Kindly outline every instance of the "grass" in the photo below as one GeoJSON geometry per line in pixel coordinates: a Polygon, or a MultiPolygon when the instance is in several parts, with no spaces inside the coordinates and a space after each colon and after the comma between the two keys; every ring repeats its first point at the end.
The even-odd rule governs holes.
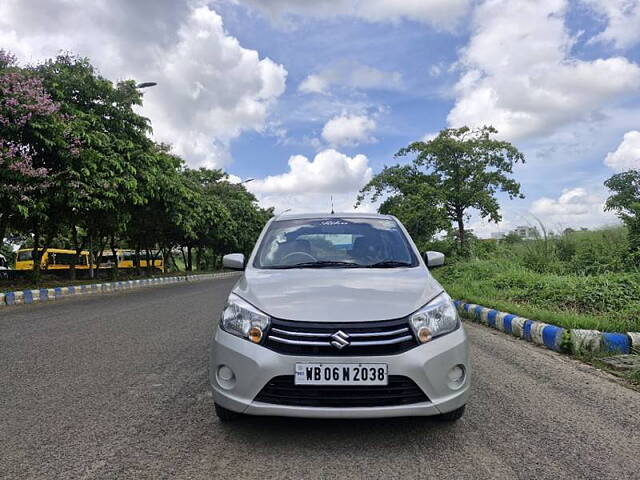
{"type": "Polygon", "coordinates": [[[626,228],[616,227],[592,231],[581,231],[552,236],[546,234],[535,240],[520,241],[516,238],[511,241],[479,240],[473,242],[470,260],[451,257],[453,263],[432,272],[452,297],[540,321],[568,328],[582,328],[613,332],[640,331],[640,257],[630,253],[626,228]]]}

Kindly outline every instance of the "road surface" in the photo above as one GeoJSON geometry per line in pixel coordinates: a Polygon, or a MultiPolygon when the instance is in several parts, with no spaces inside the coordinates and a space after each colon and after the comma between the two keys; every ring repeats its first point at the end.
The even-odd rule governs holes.
{"type": "Polygon", "coordinates": [[[590,367],[481,326],[466,325],[471,340],[474,371],[473,393],[464,419],[452,426],[421,418],[378,420],[320,421],[255,417],[224,425],[215,418],[207,381],[207,347],[214,324],[234,279],[225,279],[139,290],[120,294],[75,298],[49,304],[2,308],[0,312],[0,479],[42,478],[128,479],[143,478],[215,479],[320,478],[414,478],[463,479],[564,478],[623,479],[640,478],[640,393],[625,388],[590,367]]]}

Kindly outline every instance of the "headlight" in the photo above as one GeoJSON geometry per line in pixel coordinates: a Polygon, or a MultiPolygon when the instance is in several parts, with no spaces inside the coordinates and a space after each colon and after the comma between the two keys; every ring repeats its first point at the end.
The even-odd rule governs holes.
{"type": "Polygon", "coordinates": [[[221,318],[220,323],[221,328],[227,332],[237,336],[245,338],[255,343],[261,343],[263,335],[269,325],[270,321],[269,317],[235,294],[231,294],[221,318]]]}
{"type": "Polygon", "coordinates": [[[457,311],[451,299],[447,294],[444,292],[410,316],[409,321],[415,335],[421,343],[425,343],[434,338],[450,332],[459,327],[459,320],[457,311]]]}

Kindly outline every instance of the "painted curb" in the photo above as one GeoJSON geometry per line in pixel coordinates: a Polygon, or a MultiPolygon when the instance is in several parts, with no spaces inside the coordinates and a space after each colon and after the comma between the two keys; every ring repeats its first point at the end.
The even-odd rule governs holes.
{"type": "Polygon", "coordinates": [[[186,282],[192,282],[211,279],[231,277],[239,275],[239,272],[224,272],[222,273],[195,275],[185,275],[170,277],[160,277],[149,279],[142,279],[104,283],[88,284],[73,286],[59,287],[17,291],[0,293],[0,306],[29,304],[56,300],[77,295],[88,295],[104,293],[108,293],[116,291],[186,282]]]}
{"type": "Polygon", "coordinates": [[[614,333],[595,330],[577,329],[567,329],[554,325],[528,319],[475,304],[456,300],[454,303],[461,316],[486,325],[514,336],[558,352],[602,352],[626,354],[633,353],[640,353],[640,332],[614,333]]]}

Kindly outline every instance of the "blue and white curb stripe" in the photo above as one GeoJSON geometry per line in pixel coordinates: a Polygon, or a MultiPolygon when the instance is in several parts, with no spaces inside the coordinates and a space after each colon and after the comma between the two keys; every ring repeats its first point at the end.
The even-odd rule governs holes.
{"type": "Polygon", "coordinates": [[[224,278],[238,275],[238,272],[222,272],[224,273],[193,275],[187,275],[168,277],[158,277],[150,279],[143,279],[91,284],[86,284],[75,286],[58,287],[16,291],[0,293],[0,307],[8,305],[17,305],[51,301],[77,295],[87,295],[112,292],[117,291],[183,282],[190,282],[209,279],[224,278]]]}
{"type": "Polygon", "coordinates": [[[568,329],[538,321],[528,319],[475,304],[457,300],[453,302],[461,315],[465,317],[525,340],[558,352],[570,351],[577,352],[640,353],[640,332],[613,333],[582,329],[568,329]]]}

